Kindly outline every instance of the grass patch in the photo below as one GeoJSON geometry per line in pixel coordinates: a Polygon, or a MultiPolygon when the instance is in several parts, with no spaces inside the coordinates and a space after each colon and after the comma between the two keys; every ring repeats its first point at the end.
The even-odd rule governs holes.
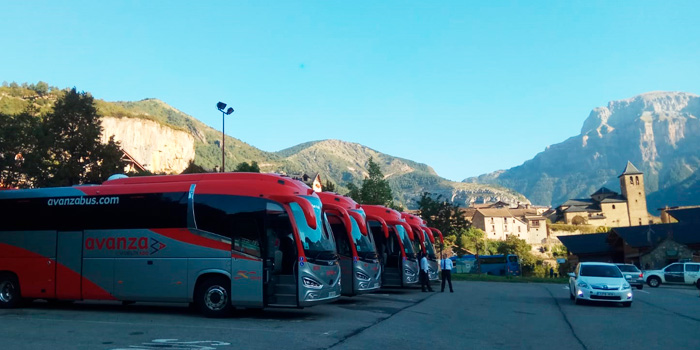
{"type": "Polygon", "coordinates": [[[551,278],[533,277],[505,276],[496,276],[481,274],[474,274],[452,273],[452,279],[456,281],[474,281],[497,282],[522,283],[546,283],[565,284],[569,281],[568,277],[551,278]]]}

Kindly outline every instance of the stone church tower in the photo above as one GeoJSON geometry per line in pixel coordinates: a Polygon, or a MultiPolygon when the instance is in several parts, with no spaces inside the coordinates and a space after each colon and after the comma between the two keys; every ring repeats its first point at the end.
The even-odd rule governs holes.
{"type": "Polygon", "coordinates": [[[632,163],[628,161],[627,165],[623,172],[619,177],[622,196],[626,198],[630,222],[630,226],[650,225],[650,217],[647,210],[646,197],[643,173],[636,168],[632,163]]]}

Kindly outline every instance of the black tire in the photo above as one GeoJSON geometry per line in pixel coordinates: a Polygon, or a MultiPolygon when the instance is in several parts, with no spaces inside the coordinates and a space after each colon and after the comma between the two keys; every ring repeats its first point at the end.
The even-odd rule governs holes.
{"type": "Polygon", "coordinates": [[[570,295],[570,300],[574,300],[575,298],[572,292],[570,290],[569,297],[570,295]]]}
{"type": "Polygon", "coordinates": [[[629,302],[624,302],[621,304],[625,307],[631,307],[632,303],[632,301],[627,301],[629,302]]]}
{"type": "Polygon", "coordinates": [[[230,284],[230,280],[224,277],[217,276],[208,278],[198,285],[195,291],[194,301],[198,309],[204,316],[212,318],[218,318],[230,316],[232,312],[230,284]]]}
{"type": "Polygon", "coordinates": [[[636,287],[638,290],[642,290],[643,288],[643,284],[641,284],[636,287]]]}
{"type": "Polygon", "coordinates": [[[700,280],[699,278],[696,282],[696,286],[699,290],[700,288],[700,280]]]}
{"type": "Polygon", "coordinates": [[[584,300],[583,299],[575,298],[575,304],[578,305],[582,305],[584,304],[584,300]]]}
{"type": "Polygon", "coordinates": [[[15,308],[20,306],[22,301],[21,298],[21,291],[19,283],[17,279],[13,274],[4,273],[0,275],[0,309],[8,309],[15,308]]]}
{"type": "Polygon", "coordinates": [[[660,286],[661,285],[661,281],[659,277],[655,276],[652,276],[647,279],[647,284],[651,287],[656,288],[660,286]]]}

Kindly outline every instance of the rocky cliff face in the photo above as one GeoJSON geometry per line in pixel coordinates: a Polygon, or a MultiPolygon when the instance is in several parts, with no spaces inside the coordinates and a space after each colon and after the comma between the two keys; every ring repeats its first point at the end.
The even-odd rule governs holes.
{"type": "Polygon", "coordinates": [[[696,180],[700,166],[700,96],[681,92],[651,92],[624,100],[610,102],[607,106],[595,108],[584,122],[580,134],[561,143],[550,146],[532,159],[517,167],[464,180],[498,184],[511,188],[522,193],[537,204],[560,204],[570,198],[587,197],[601,186],[619,190],[618,176],[629,159],[645,174],[646,191],[649,196],[648,207],[652,213],[658,208],[665,205],[683,205],[698,200],[689,195],[700,194],[700,187],[696,180]],[[688,191],[685,196],[677,196],[680,191],[677,186],[682,183],[682,190],[688,191]]]}
{"type": "Polygon", "coordinates": [[[154,173],[180,173],[188,166],[188,162],[195,159],[195,139],[191,133],[172,128],[148,119],[122,117],[120,118],[106,116],[102,118],[103,134],[103,142],[105,142],[113,135],[117,141],[121,142],[122,148],[138,161],[148,170],[154,173]]]}

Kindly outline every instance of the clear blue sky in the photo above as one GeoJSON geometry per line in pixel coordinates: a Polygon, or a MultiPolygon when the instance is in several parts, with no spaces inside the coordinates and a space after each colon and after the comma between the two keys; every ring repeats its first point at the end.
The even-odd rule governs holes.
{"type": "Polygon", "coordinates": [[[35,82],[41,80],[58,87],[76,87],[108,101],[158,98],[220,130],[222,117],[214,105],[221,100],[237,109],[227,123],[226,133],[264,150],[275,151],[310,140],[335,139],[361,143],[379,151],[429,164],[442,176],[454,180],[519,165],[544,150],[546,146],[576,135],[592,108],[649,91],[666,90],[700,93],[700,2],[694,1],[326,1],[141,1],[29,2],[0,0],[0,81],[35,82]]]}

